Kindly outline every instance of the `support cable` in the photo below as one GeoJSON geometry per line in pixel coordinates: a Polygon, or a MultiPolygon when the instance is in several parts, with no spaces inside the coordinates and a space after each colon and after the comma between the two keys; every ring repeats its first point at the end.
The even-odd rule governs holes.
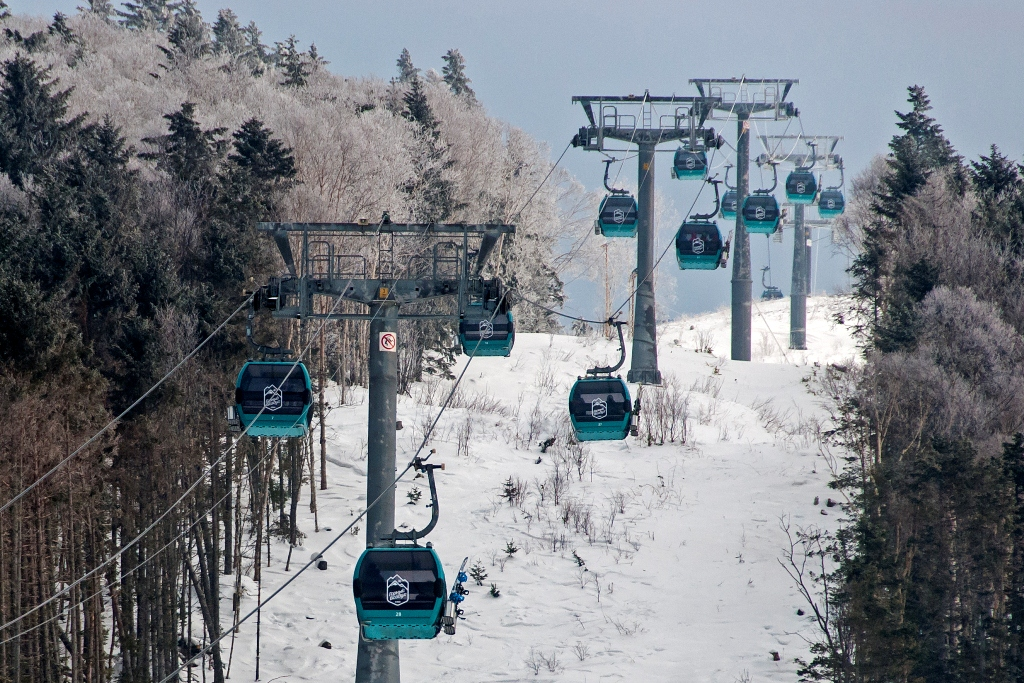
{"type": "MultiPolygon", "coordinates": [[[[58,599],[80,584],[117,560],[121,555],[138,542],[161,522],[198,487],[247,432],[266,409],[265,405],[254,417],[252,422],[242,430],[236,439],[202,473],[172,504],[141,532],[110,557],[58,592],[20,615],[0,625],[0,633],[58,599]]],[[[312,339],[300,353],[283,379],[282,383],[288,379],[312,344],[312,339]]],[[[329,315],[334,312],[343,299],[339,296],[329,315]]],[[[330,318],[325,318],[321,325],[322,330],[330,318]]]]}
{"type": "MultiPolygon", "coordinates": [[[[317,562],[320,558],[358,523],[415,465],[440,419],[444,413],[467,371],[483,339],[479,339],[473,348],[472,352],[441,407],[441,409],[426,432],[420,445],[407,465],[383,491],[358,514],[354,519],[311,559],[264,600],[260,602],[243,617],[200,651],[184,662],[179,667],[158,683],[169,683],[177,678],[178,674],[185,669],[193,662],[209,653],[214,646],[233,632],[289,586],[303,573],[317,562]]],[[[492,322],[497,313],[505,296],[504,293],[490,318],[492,322]]]]}
{"type": "Polygon", "coordinates": [[[252,299],[254,295],[250,295],[212,332],[203,341],[134,402],[86,441],[6,503],[0,507],[0,515],[56,472],[121,420],[173,375],[201,350],[205,345],[225,327],[230,320],[242,310],[252,299]]]}

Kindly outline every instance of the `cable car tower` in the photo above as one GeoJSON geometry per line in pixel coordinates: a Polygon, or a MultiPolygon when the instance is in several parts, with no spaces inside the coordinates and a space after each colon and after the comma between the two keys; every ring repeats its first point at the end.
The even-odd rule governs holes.
{"type": "Polygon", "coordinates": [[[654,191],[655,151],[659,144],[676,141],[682,144],[686,153],[703,154],[709,148],[719,148],[724,142],[712,128],[704,128],[705,121],[713,108],[721,104],[720,98],[700,96],[653,96],[646,92],[641,96],[573,96],[571,101],[581,103],[590,125],[580,128],[572,142],[573,146],[600,152],[612,151],[625,152],[629,149],[606,150],[606,140],[614,140],[638,147],[637,285],[635,295],[631,367],[627,374],[628,381],[640,384],[660,385],[662,380],[657,361],[655,300],[653,282],[655,228],[654,223],[654,191]]]}
{"type": "MultiPolygon", "coordinates": [[[[494,315],[506,315],[500,309],[505,296],[500,281],[481,276],[489,257],[503,235],[515,233],[515,226],[503,224],[434,224],[393,223],[385,211],[379,222],[333,223],[257,223],[258,229],[273,236],[288,272],[261,287],[254,298],[276,318],[345,320],[369,320],[369,356],[367,502],[381,499],[366,515],[366,548],[394,548],[397,533],[395,527],[396,419],[398,378],[397,371],[398,323],[399,319],[437,319],[459,321],[474,302],[499,302],[494,315]],[[454,298],[458,300],[458,312],[400,312],[424,301],[454,298]],[[396,262],[395,239],[410,238],[416,247],[403,263],[396,262]],[[338,298],[364,306],[365,312],[349,313],[336,312],[338,298]],[[292,249],[292,240],[297,237],[301,253],[297,264],[292,249]],[[365,254],[375,251],[377,262],[374,269],[365,254]],[[352,253],[339,253],[339,246],[352,246],[352,253]],[[325,299],[333,305],[316,306],[325,299]]],[[[379,640],[358,639],[356,683],[398,683],[400,678],[398,641],[392,638],[379,640]]],[[[374,624],[374,614],[366,616],[363,632],[368,634],[365,624],[374,624]]],[[[377,637],[389,638],[389,628],[377,630],[377,637]]],[[[437,612],[441,599],[424,612],[437,612]]],[[[433,616],[429,615],[424,629],[433,628],[433,616]]],[[[402,623],[390,627],[410,628],[416,624],[402,623]]],[[[359,608],[373,612],[366,603],[359,608]]],[[[413,541],[425,532],[413,535],[413,541]]]]}
{"type": "MultiPolygon", "coordinates": [[[[819,179],[813,181],[817,195],[809,201],[793,201],[794,248],[791,286],[790,349],[806,350],[806,300],[810,292],[812,256],[812,246],[811,227],[829,227],[831,220],[810,220],[805,217],[805,208],[808,203],[818,203],[819,213],[828,216],[830,211],[835,215],[837,202],[840,214],[844,203],[841,191],[842,185],[822,189],[821,172],[836,170],[842,172],[843,162],[834,149],[843,138],[839,136],[822,136],[790,135],[761,136],[761,142],[766,150],[774,150],[770,157],[774,163],[792,163],[798,169],[789,175],[791,179],[798,175],[818,173],[819,179]],[[822,200],[831,201],[831,208],[821,206],[822,200]]],[[[758,164],[769,162],[769,154],[762,154],[757,159],[758,164]]],[[[791,183],[787,180],[787,195],[791,183]]]]}
{"type": "MultiPolygon", "coordinates": [[[[737,121],[737,177],[736,188],[738,205],[742,207],[749,190],[749,133],[751,120],[779,121],[798,116],[798,111],[794,104],[786,101],[791,87],[800,81],[793,79],[753,79],[744,77],[721,79],[690,79],[702,97],[708,97],[713,103],[713,112],[708,116],[709,120],[726,120],[735,117],[737,121]]],[[[742,213],[737,216],[733,247],[731,359],[751,361],[751,330],[752,286],[749,239],[742,213]]]]}

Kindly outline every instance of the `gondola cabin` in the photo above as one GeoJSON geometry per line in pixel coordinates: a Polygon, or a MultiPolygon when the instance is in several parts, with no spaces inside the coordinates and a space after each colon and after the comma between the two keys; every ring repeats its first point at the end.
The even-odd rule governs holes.
{"type": "Polygon", "coordinates": [[[515,335],[513,315],[509,310],[504,312],[489,310],[482,304],[469,304],[459,322],[459,340],[464,354],[474,356],[497,356],[508,357],[514,344],[515,335]]]}
{"type": "Polygon", "coordinates": [[[724,247],[721,234],[716,223],[707,221],[695,221],[691,220],[683,223],[677,232],[676,239],[676,254],[679,267],[684,270],[713,270],[718,268],[721,262],[724,247]]]}
{"type": "Polygon", "coordinates": [[[837,189],[826,189],[821,192],[818,203],[818,212],[820,217],[824,219],[829,219],[837,217],[843,214],[845,207],[845,201],[843,193],[837,189]]]}
{"type": "Polygon", "coordinates": [[[817,192],[817,185],[815,179],[814,174],[808,171],[797,170],[790,173],[787,178],[785,185],[787,200],[795,204],[813,204],[817,192]]]}
{"type": "Polygon", "coordinates": [[[419,547],[367,548],[357,562],[354,573],[353,586],[357,617],[362,637],[367,640],[430,639],[436,637],[441,628],[441,618],[446,596],[445,578],[441,562],[432,548],[419,547]]]}
{"type": "Polygon", "coordinates": [[[778,202],[772,194],[753,194],[746,197],[743,204],[742,217],[748,233],[755,234],[771,234],[776,233],[780,219],[780,212],[778,202]]]}
{"type": "Polygon", "coordinates": [[[681,179],[702,179],[706,175],[707,169],[707,160],[706,153],[702,151],[694,151],[681,147],[675,152],[672,170],[672,178],[681,179]]]}
{"type": "Polygon", "coordinates": [[[632,405],[627,385],[622,379],[615,377],[587,377],[578,379],[570,392],[569,401],[570,418],[578,441],[623,440],[629,432],[632,415],[632,405]]]}
{"type": "Polygon", "coordinates": [[[724,195],[721,201],[721,207],[720,211],[723,218],[731,220],[737,218],[738,208],[738,194],[736,190],[727,190],[724,195]]]}
{"type": "Polygon", "coordinates": [[[250,437],[292,438],[305,436],[308,432],[312,416],[311,408],[312,398],[310,374],[303,363],[290,361],[249,361],[243,366],[236,380],[235,407],[241,426],[250,437]]]}
{"type": "Polygon", "coordinates": [[[634,198],[628,194],[612,194],[605,197],[601,202],[597,222],[598,233],[608,237],[635,237],[637,232],[638,206],[634,198]]]}

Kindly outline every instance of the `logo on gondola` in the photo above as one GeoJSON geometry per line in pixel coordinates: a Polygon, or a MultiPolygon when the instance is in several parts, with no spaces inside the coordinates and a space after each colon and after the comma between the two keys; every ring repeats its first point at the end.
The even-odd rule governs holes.
{"type": "Polygon", "coordinates": [[[692,240],[691,245],[692,252],[695,254],[702,254],[705,249],[705,242],[699,237],[697,237],[692,240]]]}
{"type": "Polygon", "coordinates": [[[757,206],[755,210],[755,216],[757,220],[764,220],[766,216],[766,212],[764,207],[757,206]]]}
{"type": "Polygon", "coordinates": [[[696,167],[696,161],[692,156],[686,159],[685,165],[688,170],[694,170],[696,167]]]}
{"type": "Polygon", "coordinates": [[[806,192],[806,186],[804,182],[798,182],[796,185],[796,190],[798,194],[805,194],[806,192]]]}
{"type": "Polygon", "coordinates": [[[607,402],[600,398],[594,398],[591,404],[591,414],[594,419],[601,420],[607,417],[608,411],[607,402]]]}
{"type": "Polygon", "coordinates": [[[615,209],[613,212],[613,220],[617,223],[622,224],[625,220],[625,212],[621,209],[615,209]]]}
{"type": "Polygon", "coordinates": [[[276,411],[282,408],[283,404],[283,395],[282,391],[279,387],[272,385],[268,385],[264,390],[264,409],[268,411],[276,411]]]}
{"type": "Polygon", "coordinates": [[[828,199],[826,203],[826,208],[830,209],[834,209],[836,204],[835,200],[833,199],[828,199]]]}
{"type": "Polygon", "coordinates": [[[487,319],[481,319],[478,324],[480,337],[483,339],[488,339],[492,337],[494,332],[492,320],[487,319]]]}
{"type": "Polygon", "coordinates": [[[410,600],[409,582],[398,575],[388,578],[386,585],[386,598],[387,602],[395,606],[400,606],[405,604],[410,600]]]}

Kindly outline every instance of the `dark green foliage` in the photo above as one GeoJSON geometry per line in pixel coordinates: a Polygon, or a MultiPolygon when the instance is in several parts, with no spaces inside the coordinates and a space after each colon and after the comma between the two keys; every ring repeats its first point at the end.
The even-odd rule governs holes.
{"type": "Polygon", "coordinates": [[[11,15],[11,14],[8,4],[2,0],[0,0],[0,21],[8,19],[11,15]]]}
{"type": "Polygon", "coordinates": [[[30,53],[35,52],[45,46],[49,38],[50,34],[45,31],[38,31],[33,33],[26,37],[21,34],[21,32],[15,29],[4,28],[3,33],[6,38],[23,49],[30,53]]]}
{"type": "Polygon", "coordinates": [[[458,49],[450,49],[442,58],[445,63],[442,72],[444,80],[455,95],[463,97],[472,102],[476,102],[475,93],[470,86],[471,80],[465,75],[465,61],[458,49]]]}
{"type": "Polygon", "coordinates": [[[286,41],[276,44],[276,52],[275,57],[278,65],[284,73],[284,78],[282,85],[293,87],[302,87],[306,85],[308,76],[312,73],[303,54],[298,48],[295,36],[291,35],[286,41]]]}
{"type": "Polygon", "coordinates": [[[861,227],[864,233],[863,250],[855,259],[849,271],[855,280],[853,295],[863,318],[872,329],[862,330],[871,344],[884,346],[886,351],[913,347],[913,314],[910,308],[921,299],[915,289],[930,289],[928,264],[922,263],[911,268],[897,265],[895,258],[903,230],[903,202],[922,189],[930,176],[938,169],[954,169],[951,179],[959,178],[960,159],[942,133],[942,129],[927,113],[932,106],[920,85],[908,88],[911,111],[905,114],[897,111],[898,126],[903,132],[893,137],[879,191],[873,202],[874,215],[871,221],[861,227]]]}
{"type": "Polygon", "coordinates": [[[139,158],[157,161],[157,167],[182,183],[199,185],[211,183],[216,166],[225,151],[227,143],[221,137],[227,129],[219,128],[203,131],[194,117],[196,104],[189,102],[184,102],[179,111],[163,116],[168,122],[168,134],[156,137],[144,138],[143,141],[157,148],[155,152],[140,153],[139,158]]]}
{"type": "Polygon", "coordinates": [[[243,31],[238,22],[238,18],[231,9],[221,9],[218,13],[217,19],[212,28],[214,38],[213,51],[217,54],[239,55],[246,49],[247,45],[243,31]]]}
{"type": "Polygon", "coordinates": [[[406,108],[404,116],[411,121],[418,123],[425,130],[434,131],[437,125],[425,93],[422,82],[419,78],[412,78],[410,90],[403,97],[406,108]]]}
{"type": "Polygon", "coordinates": [[[977,210],[979,220],[990,227],[996,238],[1005,243],[1018,254],[1024,253],[1024,180],[1021,176],[1021,167],[1005,156],[1001,154],[996,146],[992,144],[990,156],[981,156],[979,161],[972,161],[970,165],[970,180],[979,200],[977,210]]]}
{"type": "Polygon", "coordinates": [[[171,44],[173,49],[159,48],[174,62],[188,62],[202,57],[210,53],[213,47],[209,40],[209,28],[203,20],[200,12],[192,0],[185,0],[176,14],[173,23],[168,31],[168,40],[171,44]]]}
{"type": "Polygon", "coordinates": [[[80,123],[81,117],[65,122],[69,91],[56,91],[57,80],[47,81],[48,71],[40,68],[30,59],[22,55],[18,55],[0,65],[0,163],[0,172],[6,173],[17,187],[23,187],[26,178],[35,174],[66,147],[80,123]]]}
{"type": "Polygon", "coordinates": [[[397,61],[397,65],[399,73],[398,81],[404,83],[412,83],[418,79],[420,70],[414,66],[408,49],[403,49],[397,61]]]}

